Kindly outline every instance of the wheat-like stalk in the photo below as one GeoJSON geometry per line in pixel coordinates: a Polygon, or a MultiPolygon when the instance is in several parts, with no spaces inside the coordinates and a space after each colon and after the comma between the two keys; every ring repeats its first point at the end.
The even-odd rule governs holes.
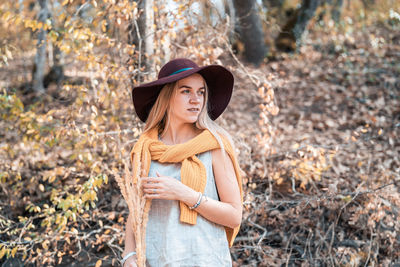
{"type": "MultiPolygon", "coordinates": [[[[150,209],[151,201],[147,200],[143,197],[143,193],[141,187],[141,180],[139,175],[140,171],[133,170],[128,163],[124,161],[125,170],[123,179],[117,174],[115,174],[116,180],[120,188],[122,194],[124,198],[127,203],[132,219],[133,219],[132,224],[136,245],[137,260],[138,267],[146,267],[146,227],[148,219],[148,213],[150,209]]],[[[142,170],[141,166],[137,166],[137,170],[142,170]]]]}

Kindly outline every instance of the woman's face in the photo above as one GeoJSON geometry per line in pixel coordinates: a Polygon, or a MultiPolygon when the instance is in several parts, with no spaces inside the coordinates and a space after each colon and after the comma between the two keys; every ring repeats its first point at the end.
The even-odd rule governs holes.
{"type": "Polygon", "coordinates": [[[171,99],[170,104],[170,111],[171,121],[182,123],[194,123],[197,121],[204,104],[205,88],[204,80],[200,74],[196,73],[192,75],[178,81],[176,86],[176,90],[171,99]]]}

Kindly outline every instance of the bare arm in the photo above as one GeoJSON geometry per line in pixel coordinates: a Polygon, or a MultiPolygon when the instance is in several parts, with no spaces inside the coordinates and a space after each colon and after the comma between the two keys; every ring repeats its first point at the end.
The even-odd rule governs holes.
{"type": "Polygon", "coordinates": [[[122,256],[124,256],[129,253],[136,250],[136,248],[133,230],[132,220],[132,216],[133,215],[129,214],[128,219],[126,223],[125,232],[125,248],[123,253],[122,256]]]}
{"type": "Polygon", "coordinates": [[[211,221],[231,228],[235,228],[240,224],[242,216],[242,207],[239,187],[232,162],[228,155],[220,149],[212,150],[212,158],[214,175],[217,188],[220,199],[220,201],[208,198],[208,201],[203,201],[196,211],[204,217],[211,221]]]}
{"type": "MultiPolygon", "coordinates": [[[[132,216],[133,215],[129,214],[126,224],[125,229],[125,247],[124,251],[121,256],[124,257],[131,252],[136,251],[136,247],[133,230],[132,220],[132,216]]],[[[136,255],[129,257],[127,261],[125,262],[124,267],[136,267],[136,255]]]]}

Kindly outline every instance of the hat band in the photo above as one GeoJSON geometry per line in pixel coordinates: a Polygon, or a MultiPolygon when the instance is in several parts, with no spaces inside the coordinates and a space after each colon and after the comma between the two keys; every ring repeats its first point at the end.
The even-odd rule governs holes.
{"type": "Polygon", "coordinates": [[[194,68],[190,67],[188,68],[184,68],[176,71],[169,75],[167,76],[169,76],[180,73],[181,72],[192,69],[194,68]]]}

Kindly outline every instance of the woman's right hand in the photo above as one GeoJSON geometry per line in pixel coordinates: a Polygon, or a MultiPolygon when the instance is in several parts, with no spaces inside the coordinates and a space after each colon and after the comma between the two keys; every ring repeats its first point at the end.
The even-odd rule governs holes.
{"type": "Polygon", "coordinates": [[[137,267],[137,259],[136,255],[129,257],[124,264],[124,266],[122,267],[137,267]]]}

